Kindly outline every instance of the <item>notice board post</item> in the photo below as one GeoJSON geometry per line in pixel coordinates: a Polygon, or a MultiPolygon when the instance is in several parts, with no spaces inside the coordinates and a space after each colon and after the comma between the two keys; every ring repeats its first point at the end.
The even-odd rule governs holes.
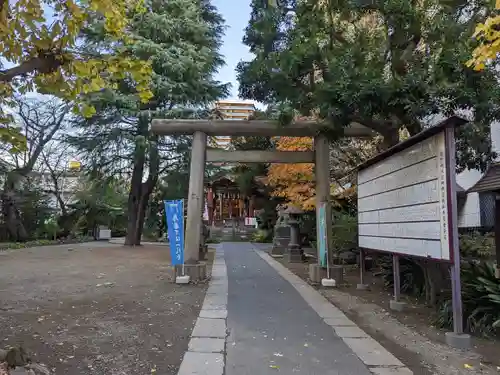
{"type": "MultiPolygon", "coordinates": [[[[451,224],[449,230],[451,235],[449,240],[452,253],[452,257],[453,261],[451,265],[452,295],[454,333],[446,333],[447,342],[452,345],[456,341],[458,345],[453,346],[459,346],[460,338],[463,333],[463,313],[461,291],[460,258],[460,252],[458,230],[458,219],[456,181],[456,174],[455,170],[456,160],[456,150],[455,143],[454,128],[447,127],[445,130],[445,140],[446,144],[445,163],[448,166],[447,171],[447,183],[446,187],[448,190],[450,198],[447,203],[448,205],[448,222],[451,224]]],[[[470,338],[468,345],[470,348],[470,338]]]]}
{"type": "Polygon", "coordinates": [[[463,333],[463,320],[460,275],[460,258],[457,221],[455,141],[454,134],[456,127],[464,124],[467,120],[454,116],[439,124],[422,132],[358,166],[358,241],[362,254],[372,251],[390,253],[393,258],[394,290],[394,299],[390,304],[394,310],[403,310],[404,304],[400,298],[400,275],[399,262],[401,256],[416,257],[448,264],[450,269],[453,303],[453,332],[446,333],[446,341],[449,345],[464,349],[471,348],[470,336],[463,333]]]}

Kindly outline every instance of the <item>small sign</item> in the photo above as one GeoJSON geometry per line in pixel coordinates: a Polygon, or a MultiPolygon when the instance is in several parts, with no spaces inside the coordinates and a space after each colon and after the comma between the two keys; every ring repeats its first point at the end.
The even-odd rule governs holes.
{"type": "Polygon", "coordinates": [[[109,228],[105,227],[99,227],[99,232],[98,236],[99,240],[107,240],[111,239],[111,231],[109,228]]]}
{"type": "Polygon", "coordinates": [[[203,215],[203,220],[208,221],[209,219],[209,217],[208,206],[206,202],[205,203],[203,215]]]}
{"type": "Polygon", "coordinates": [[[245,226],[251,226],[256,227],[257,225],[257,219],[254,217],[245,217],[245,226]]]}
{"type": "Polygon", "coordinates": [[[81,162],[77,161],[70,161],[69,164],[69,169],[73,171],[79,171],[81,168],[81,162]]]}
{"type": "Polygon", "coordinates": [[[171,265],[182,265],[184,262],[184,209],[183,200],[175,200],[173,201],[164,201],[166,219],[168,238],[169,238],[171,257],[171,265]]]}
{"type": "Polygon", "coordinates": [[[322,202],[319,207],[318,214],[318,229],[319,227],[318,233],[317,244],[319,252],[319,261],[321,266],[325,268],[327,264],[326,259],[327,240],[326,223],[326,203],[322,202]]]}

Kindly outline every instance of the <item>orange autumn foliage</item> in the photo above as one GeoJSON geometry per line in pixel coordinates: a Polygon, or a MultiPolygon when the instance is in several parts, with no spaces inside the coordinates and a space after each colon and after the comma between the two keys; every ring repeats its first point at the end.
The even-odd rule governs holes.
{"type": "MultiPolygon", "coordinates": [[[[273,188],[272,196],[285,198],[288,202],[304,210],[312,210],[315,206],[314,164],[271,164],[268,170],[267,177],[267,184],[273,188]]],[[[280,137],[275,139],[276,149],[282,151],[311,151],[313,148],[313,139],[310,137],[280,137]]]]}

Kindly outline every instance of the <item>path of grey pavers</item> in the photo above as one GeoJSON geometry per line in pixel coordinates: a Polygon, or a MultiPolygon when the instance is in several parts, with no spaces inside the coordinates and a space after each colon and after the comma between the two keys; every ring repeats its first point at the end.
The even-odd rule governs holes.
{"type": "Polygon", "coordinates": [[[199,318],[194,328],[188,351],[185,355],[178,375],[255,375],[286,374],[329,375],[409,375],[413,374],[401,362],[361,329],[314,289],[264,252],[258,250],[249,243],[224,243],[218,246],[210,284],[199,318]]]}

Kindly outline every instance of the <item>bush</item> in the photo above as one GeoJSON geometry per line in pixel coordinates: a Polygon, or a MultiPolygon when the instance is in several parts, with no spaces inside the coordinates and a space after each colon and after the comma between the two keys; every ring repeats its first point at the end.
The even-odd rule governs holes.
{"type": "Polygon", "coordinates": [[[347,251],[356,250],[358,246],[358,224],[356,216],[345,212],[334,212],[332,216],[332,249],[337,253],[347,251]]]}
{"type": "Polygon", "coordinates": [[[495,239],[493,233],[486,233],[474,232],[472,233],[464,233],[459,236],[460,244],[460,250],[462,258],[483,259],[490,259],[493,257],[495,245],[495,239]]]}
{"type": "MultiPolygon", "coordinates": [[[[441,289],[449,289],[449,277],[443,277],[438,264],[410,258],[400,257],[401,285],[401,292],[418,297],[426,295],[428,305],[433,305],[437,304],[437,299],[444,296],[436,296],[441,293],[441,289]],[[429,290],[431,281],[434,285],[434,290],[429,290]],[[427,271],[427,282],[426,277],[424,269],[427,271]]],[[[460,234],[460,250],[462,259],[469,259],[474,260],[491,258],[494,247],[494,236],[491,234],[483,234],[479,232],[460,234]]],[[[378,264],[380,269],[377,275],[382,277],[387,288],[393,288],[393,282],[392,257],[383,255],[378,258],[378,264]]]]}
{"type": "MultiPolygon", "coordinates": [[[[403,293],[416,296],[422,296],[425,292],[425,277],[421,266],[411,259],[410,258],[400,257],[400,269],[401,291],[403,293]]],[[[377,258],[377,263],[380,269],[380,270],[376,275],[382,277],[386,288],[392,289],[394,284],[394,277],[392,256],[383,255],[377,258]]]]}
{"type": "Polygon", "coordinates": [[[17,249],[29,248],[33,247],[46,246],[66,244],[86,242],[90,242],[94,240],[92,237],[83,236],[83,237],[56,240],[44,239],[35,240],[24,242],[10,242],[0,243],[0,251],[4,250],[17,249]]]}
{"type": "Polygon", "coordinates": [[[316,212],[307,212],[300,216],[299,221],[300,235],[301,243],[304,245],[311,244],[316,241],[316,212]]]}
{"type": "Polygon", "coordinates": [[[40,239],[44,239],[55,240],[59,235],[61,230],[56,219],[54,218],[50,218],[46,220],[45,221],[45,222],[40,225],[36,232],[36,238],[40,239]]]}
{"type": "Polygon", "coordinates": [[[265,230],[271,230],[273,229],[275,224],[276,224],[277,214],[275,210],[268,207],[265,208],[257,211],[256,212],[256,220],[258,225],[258,229],[265,230]]]}
{"type": "MultiPolygon", "coordinates": [[[[492,262],[468,262],[462,266],[462,295],[464,322],[465,328],[470,332],[488,336],[499,332],[500,328],[500,280],[495,277],[495,264],[492,262]]],[[[441,305],[434,323],[437,327],[448,328],[452,327],[453,321],[453,313],[451,296],[441,305]]]]}
{"type": "Polygon", "coordinates": [[[273,232],[270,230],[258,230],[258,231],[252,234],[251,242],[264,243],[272,243],[273,236],[273,232]]]}
{"type": "Polygon", "coordinates": [[[125,237],[126,235],[126,229],[122,228],[111,228],[111,236],[115,238],[118,237],[125,237]]]}

